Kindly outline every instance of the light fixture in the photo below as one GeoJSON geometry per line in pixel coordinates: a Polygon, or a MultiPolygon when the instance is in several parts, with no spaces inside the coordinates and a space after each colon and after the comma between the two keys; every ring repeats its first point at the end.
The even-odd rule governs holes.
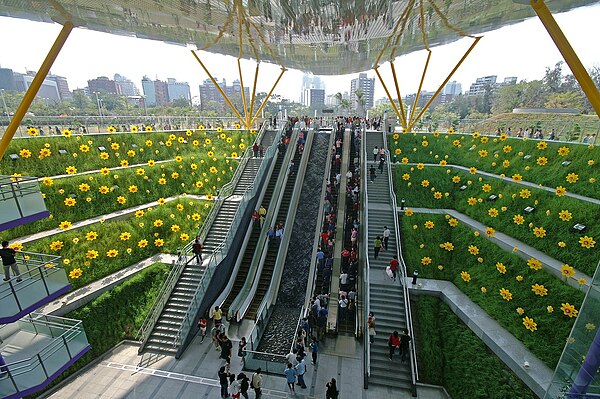
{"type": "Polygon", "coordinates": [[[571,161],[564,161],[560,164],[563,166],[569,166],[571,163],[571,161]]]}
{"type": "Polygon", "coordinates": [[[17,154],[13,153],[14,154],[9,154],[9,158],[14,161],[20,158],[19,157],[17,154]]]}
{"type": "Polygon", "coordinates": [[[98,149],[100,151],[106,151],[106,148],[103,146],[99,146],[98,149]]]}
{"type": "Polygon", "coordinates": [[[577,232],[582,233],[586,230],[587,227],[585,225],[578,223],[572,227],[573,230],[577,232]]]}
{"type": "Polygon", "coordinates": [[[67,150],[63,149],[59,149],[58,152],[60,155],[64,155],[68,154],[67,150]]]}
{"type": "Polygon", "coordinates": [[[526,160],[530,159],[531,157],[531,155],[525,155],[524,158],[526,160]]]}
{"type": "Polygon", "coordinates": [[[493,201],[497,200],[498,197],[496,197],[498,196],[493,194],[488,197],[488,201],[493,201]]]}
{"type": "Polygon", "coordinates": [[[524,209],[524,213],[529,214],[530,214],[535,211],[535,207],[534,207],[529,206],[524,209]]]}
{"type": "Polygon", "coordinates": [[[463,191],[467,189],[468,188],[467,185],[463,185],[459,188],[461,192],[462,191],[463,191]]]}

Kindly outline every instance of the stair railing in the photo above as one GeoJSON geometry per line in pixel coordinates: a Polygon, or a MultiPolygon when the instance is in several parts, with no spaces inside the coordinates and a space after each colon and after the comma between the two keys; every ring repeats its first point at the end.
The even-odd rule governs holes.
{"type": "MultiPolygon", "coordinates": [[[[399,279],[403,290],[403,293],[407,324],[410,334],[414,334],[412,319],[412,314],[408,287],[406,283],[407,275],[407,267],[403,257],[400,236],[400,228],[397,215],[397,204],[392,173],[391,159],[387,141],[387,135],[384,130],[383,135],[383,143],[387,159],[386,165],[388,174],[388,181],[390,197],[392,205],[396,241],[397,243],[397,253],[400,265],[400,270],[402,278],[399,279]]],[[[415,344],[413,339],[410,345],[411,382],[412,392],[413,396],[416,396],[416,385],[418,378],[418,369],[415,344]]]]}
{"type": "Polygon", "coordinates": [[[179,348],[184,340],[192,329],[194,320],[198,311],[207,289],[218,265],[227,255],[233,241],[236,232],[242,221],[249,204],[257,192],[260,185],[256,183],[261,181],[264,174],[268,172],[267,166],[269,166],[277,148],[275,144],[279,137],[275,136],[273,145],[268,148],[256,174],[255,180],[245,191],[235,214],[231,225],[222,243],[217,246],[209,258],[208,263],[180,326],[173,344],[175,348],[179,348]]]}
{"type": "MultiPolygon", "coordinates": [[[[369,232],[368,219],[368,178],[367,161],[370,155],[366,151],[366,130],[361,139],[361,181],[361,194],[362,202],[360,229],[362,240],[361,244],[364,264],[363,271],[363,281],[364,303],[363,307],[365,320],[368,320],[368,315],[370,311],[370,271],[368,230],[369,232]]],[[[363,343],[365,350],[363,369],[363,388],[368,389],[368,380],[370,373],[370,347],[368,331],[368,323],[365,323],[363,333],[363,343]]]]}

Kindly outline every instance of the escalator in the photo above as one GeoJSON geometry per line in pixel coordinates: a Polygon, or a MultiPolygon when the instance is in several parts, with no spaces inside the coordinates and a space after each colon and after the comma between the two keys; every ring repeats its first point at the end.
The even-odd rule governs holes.
{"type": "MultiPolygon", "coordinates": [[[[227,315],[231,304],[241,290],[248,275],[257,244],[260,239],[261,227],[259,223],[253,223],[253,229],[249,238],[247,244],[235,281],[229,294],[221,306],[223,312],[227,315]]],[[[284,158],[283,154],[279,154],[273,167],[273,170],[262,200],[262,204],[266,204],[265,208],[268,208],[280,173],[282,163],[284,158]]]]}
{"type": "MultiPolygon", "coordinates": [[[[244,316],[245,319],[255,320],[257,312],[261,304],[264,297],[268,290],[272,277],[279,250],[279,243],[271,242],[268,245],[267,255],[265,259],[255,295],[249,307],[244,316]]],[[[291,227],[285,225],[286,219],[294,188],[297,175],[298,166],[302,155],[296,146],[296,151],[293,158],[294,167],[293,174],[288,177],[283,195],[276,218],[274,220],[273,224],[284,223],[284,234],[289,234],[289,231],[285,231],[291,227]]],[[[289,173],[286,165],[284,173],[289,173]]]]}

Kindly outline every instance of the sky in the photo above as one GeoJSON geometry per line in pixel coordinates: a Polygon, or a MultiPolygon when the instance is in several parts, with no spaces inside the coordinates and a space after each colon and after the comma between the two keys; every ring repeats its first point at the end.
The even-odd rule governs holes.
{"type": "MultiPolygon", "coordinates": [[[[73,30],[50,72],[67,77],[71,90],[87,86],[87,80],[100,76],[112,76],[118,73],[132,80],[141,92],[141,79],[145,74],[152,79],[172,78],[190,83],[192,97],[198,96],[198,87],[207,77],[188,48],[157,41],[107,34],[79,28],[73,30]]],[[[452,79],[461,82],[463,91],[479,76],[496,75],[500,81],[509,76],[515,76],[520,80],[542,79],[546,67],[551,67],[563,59],[544,27],[536,17],[526,21],[486,33],[452,79]]],[[[37,70],[60,30],[60,25],[4,17],[0,18],[0,66],[23,73],[27,70],[37,70]],[[12,37],[20,40],[6,40],[12,37]]],[[[600,19],[600,3],[589,7],[580,8],[554,16],[583,63],[588,68],[600,64],[600,54],[595,43],[597,24],[600,19]]],[[[471,43],[471,39],[463,39],[447,45],[434,47],[429,69],[423,88],[432,91],[436,89],[471,43]]],[[[397,58],[395,62],[402,95],[417,92],[426,55],[424,50],[397,58]]],[[[238,78],[236,58],[204,52],[199,52],[200,57],[217,79],[225,78],[229,83],[238,78]]],[[[302,71],[288,70],[273,93],[298,101],[302,71]]],[[[334,76],[322,76],[327,95],[350,90],[350,82],[357,74],[334,76]]],[[[279,72],[279,66],[262,63],[258,91],[268,91],[279,72]]],[[[389,64],[384,64],[379,68],[387,85],[392,85],[389,64]]],[[[375,99],[386,96],[382,86],[376,80],[375,99]]],[[[253,74],[255,64],[248,61],[242,64],[253,74]]],[[[248,74],[244,79],[246,86],[251,84],[253,75],[248,74]]],[[[377,77],[372,70],[366,72],[371,77],[377,77]]],[[[570,72],[566,66],[563,72],[570,72]]]]}

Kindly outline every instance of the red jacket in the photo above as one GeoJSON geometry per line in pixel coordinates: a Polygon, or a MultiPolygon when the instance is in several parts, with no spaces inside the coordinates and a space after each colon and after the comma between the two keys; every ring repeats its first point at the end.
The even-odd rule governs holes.
{"type": "Polygon", "coordinates": [[[390,262],[390,269],[393,270],[397,270],[399,265],[399,264],[398,260],[394,259],[393,258],[390,262]]]}
{"type": "Polygon", "coordinates": [[[388,345],[391,346],[400,346],[400,336],[396,337],[392,334],[389,338],[388,341],[388,345]]]}

